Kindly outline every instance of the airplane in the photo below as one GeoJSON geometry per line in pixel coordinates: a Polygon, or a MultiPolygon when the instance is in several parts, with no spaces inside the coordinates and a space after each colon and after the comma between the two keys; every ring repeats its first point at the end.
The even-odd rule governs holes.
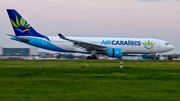
{"type": "Polygon", "coordinates": [[[58,36],[46,36],[36,31],[15,9],[7,9],[7,12],[9,16],[10,20],[11,23],[15,33],[15,35],[7,34],[7,35],[11,36],[11,39],[20,42],[40,48],[41,48],[53,51],[62,52],[70,52],[75,53],[92,54],[89,56],[87,56],[87,59],[92,59],[96,60],[97,59],[96,55],[99,54],[104,54],[108,56],[108,57],[117,58],[121,59],[123,55],[134,54],[155,54],[155,58],[156,57],[158,53],[168,52],[169,51],[174,49],[174,46],[172,45],[167,41],[159,39],[151,38],[137,38],[107,37],[67,37],[59,33],[58,36]]]}

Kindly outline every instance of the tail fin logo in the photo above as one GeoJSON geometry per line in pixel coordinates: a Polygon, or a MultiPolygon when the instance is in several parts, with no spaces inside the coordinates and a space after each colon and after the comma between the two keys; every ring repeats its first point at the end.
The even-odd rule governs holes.
{"type": "Polygon", "coordinates": [[[145,46],[143,47],[149,50],[153,48],[154,48],[155,42],[148,40],[149,41],[145,41],[141,43],[145,46]]]}
{"type": "Polygon", "coordinates": [[[11,18],[11,22],[13,26],[15,29],[16,30],[21,32],[22,33],[29,31],[31,27],[27,22],[28,21],[23,20],[25,19],[21,17],[19,20],[17,16],[16,17],[16,21],[13,21],[11,18]]]}

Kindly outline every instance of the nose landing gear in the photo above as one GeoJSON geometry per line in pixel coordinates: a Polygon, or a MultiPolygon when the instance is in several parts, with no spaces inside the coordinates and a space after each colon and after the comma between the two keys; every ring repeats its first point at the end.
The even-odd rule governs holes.
{"type": "Polygon", "coordinates": [[[158,60],[158,53],[154,54],[154,56],[153,60],[158,60]]]}

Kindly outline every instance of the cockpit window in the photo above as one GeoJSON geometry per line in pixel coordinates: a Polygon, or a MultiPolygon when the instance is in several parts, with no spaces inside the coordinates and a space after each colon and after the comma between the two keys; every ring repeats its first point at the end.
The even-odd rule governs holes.
{"type": "Polygon", "coordinates": [[[170,45],[170,43],[165,43],[165,47],[166,46],[170,45]]]}

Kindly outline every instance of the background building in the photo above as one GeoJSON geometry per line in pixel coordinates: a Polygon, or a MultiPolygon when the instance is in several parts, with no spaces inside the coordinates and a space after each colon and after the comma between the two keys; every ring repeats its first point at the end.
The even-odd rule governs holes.
{"type": "Polygon", "coordinates": [[[0,55],[4,54],[3,53],[3,47],[0,46],[0,55]]]}
{"type": "Polygon", "coordinates": [[[3,54],[1,55],[6,56],[29,56],[30,50],[29,48],[3,48],[2,51],[3,54]]]}
{"type": "Polygon", "coordinates": [[[26,48],[8,48],[0,47],[0,55],[3,56],[25,56],[38,55],[38,49],[34,47],[26,48]]]}

